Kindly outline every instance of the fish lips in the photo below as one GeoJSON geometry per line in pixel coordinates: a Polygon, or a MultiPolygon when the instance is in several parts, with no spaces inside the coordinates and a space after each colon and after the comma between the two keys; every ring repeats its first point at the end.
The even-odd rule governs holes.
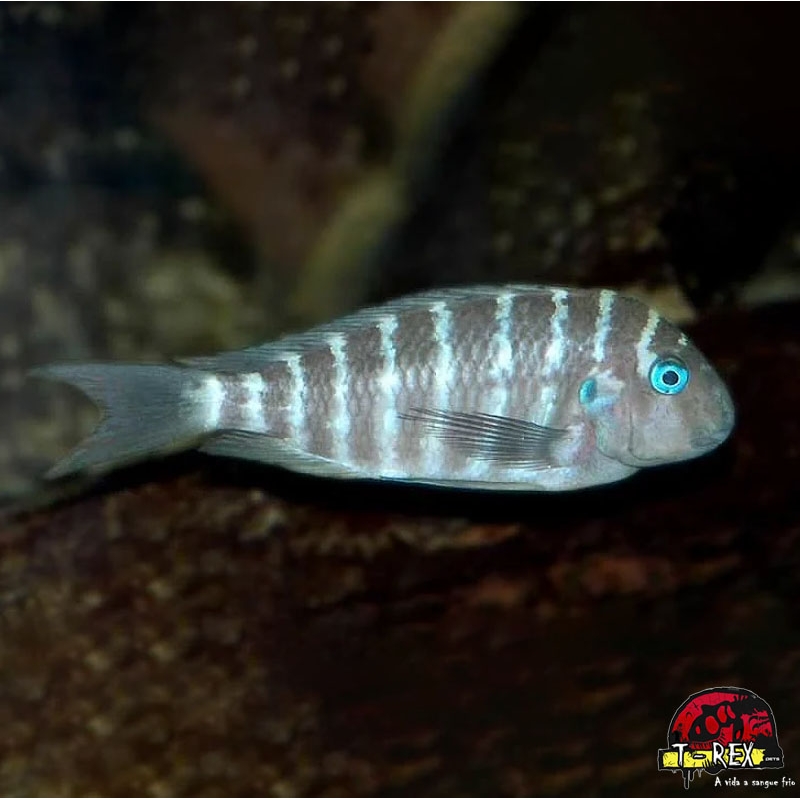
{"type": "Polygon", "coordinates": [[[696,436],[691,439],[691,444],[694,449],[700,452],[707,452],[716,448],[726,441],[730,435],[732,428],[729,427],[715,432],[696,436]]]}
{"type": "Polygon", "coordinates": [[[734,428],[736,420],[735,408],[728,392],[724,389],[719,400],[723,409],[721,422],[714,430],[704,431],[692,437],[690,441],[691,446],[700,453],[710,451],[718,447],[728,439],[734,428]]]}

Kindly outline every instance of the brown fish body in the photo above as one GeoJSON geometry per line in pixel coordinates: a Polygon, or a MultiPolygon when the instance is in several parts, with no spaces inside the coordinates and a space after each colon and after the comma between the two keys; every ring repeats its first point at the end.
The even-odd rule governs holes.
{"type": "MultiPolygon", "coordinates": [[[[182,362],[184,367],[161,367],[183,377],[173,409],[176,430],[184,431],[159,451],[194,442],[207,452],[259,460],[322,476],[396,480],[490,489],[565,490],[619,480],[643,466],[694,457],[723,441],[733,425],[733,407],[722,381],[685,335],[643,303],[610,291],[531,286],[483,286],[427,292],[395,301],[256,348],[182,362]],[[655,362],[671,357],[691,373],[686,388],[675,394],[659,393],[650,383],[655,362]]],[[[49,368],[49,375],[76,384],[113,412],[114,403],[99,395],[84,366],[49,368]]],[[[87,446],[56,473],[120,461],[111,452],[86,460],[87,446]]],[[[134,369],[123,365],[90,365],[96,371],[134,369]]]]}

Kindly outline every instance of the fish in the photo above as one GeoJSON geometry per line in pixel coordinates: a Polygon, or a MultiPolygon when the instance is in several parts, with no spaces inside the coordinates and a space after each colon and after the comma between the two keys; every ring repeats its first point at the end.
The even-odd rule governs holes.
{"type": "Polygon", "coordinates": [[[79,473],[104,473],[132,463],[192,448],[214,455],[257,461],[301,473],[335,479],[377,480],[470,489],[557,492],[613,483],[649,467],[684,461],[709,452],[727,440],[735,424],[735,406],[723,379],[684,333],[646,303],[609,289],[509,284],[427,290],[358,311],[345,317],[253,347],[161,364],[96,363],[56,364],[33,369],[34,376],[69,384],[87,395],[103,412],[97,429],[46,474],[51,480],[79,473]]]}

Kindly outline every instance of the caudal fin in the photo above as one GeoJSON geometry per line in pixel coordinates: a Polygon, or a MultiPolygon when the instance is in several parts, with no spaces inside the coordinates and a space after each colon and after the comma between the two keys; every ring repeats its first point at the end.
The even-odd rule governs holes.
{"type": "Polygon", "coordinates": [[[66,383],[82,391],[101,409],[102,417],[94,432],[64,459],[48,471],[46,478],[57,478],[83,471],[104,472],[154,456],[189,448],[196,444],[208,430],[204,404],[203,386],[207,376],[200,371],[180,366],[86,363],[53,365],[36,368],[30,372],[32,376],[66,383]]]}

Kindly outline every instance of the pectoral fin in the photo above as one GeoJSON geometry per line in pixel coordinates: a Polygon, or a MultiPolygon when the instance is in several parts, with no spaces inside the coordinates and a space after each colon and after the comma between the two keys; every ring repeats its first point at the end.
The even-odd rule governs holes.
{"type": "Polygon", "coordinates": [[[552,452],[554,446],[568,434],[565,430],[541,426],[528,421],[483,413],[471,413],[415,408],[400,415],[402,419],[418,425],[423,433],[437,437],[470,457],[506,467],[548,467],[554,464],[552,452]]]}

